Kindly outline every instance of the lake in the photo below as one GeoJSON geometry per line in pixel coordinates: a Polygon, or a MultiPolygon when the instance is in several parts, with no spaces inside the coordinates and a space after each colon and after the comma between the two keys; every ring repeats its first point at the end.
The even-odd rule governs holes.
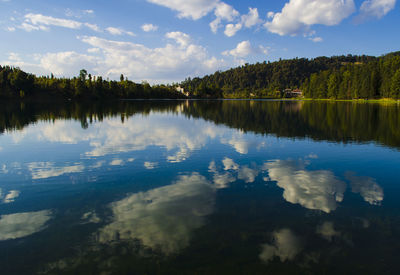
{"type": "Polygon", "coordinates": [[[228,100],[218,101],[128,101],[81,103],[28,103],[2,104],[0,115],[0,274],[345,274],[398,274],[400,243],[400,106],[345,102],[228,100]]]}

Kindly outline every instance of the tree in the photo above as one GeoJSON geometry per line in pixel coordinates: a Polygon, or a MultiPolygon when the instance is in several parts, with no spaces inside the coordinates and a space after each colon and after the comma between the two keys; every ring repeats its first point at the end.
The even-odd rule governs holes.
{"type": "Polygon", "coordinates": [[[80,80],[83,82],[86,80],[86,76],[88,75],[87,71],[85,69],[81,69],[79,75],[80,80]]]}
{"type": "Polygon", "coordinates": [[[395,73],[393,77],[392,76],[391,87],[391,97],[396,99],[400,98],[400,69],[398,69],[395,73]]]}

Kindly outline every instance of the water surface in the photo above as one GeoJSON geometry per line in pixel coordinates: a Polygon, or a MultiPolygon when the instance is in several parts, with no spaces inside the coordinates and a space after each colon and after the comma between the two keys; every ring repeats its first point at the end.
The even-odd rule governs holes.
{"type": "Polygon", "coordinates": [[[109,103],[22,104],[2,106],[0,117],[0,264],[3,274],[215,274],[332,274],[343,273],[370,274],[397,274],[399,269],[400,229],[399,175],[400,159],[400,106],[347,103],[271,101],[228,101],[125,101],[109,103]]]}

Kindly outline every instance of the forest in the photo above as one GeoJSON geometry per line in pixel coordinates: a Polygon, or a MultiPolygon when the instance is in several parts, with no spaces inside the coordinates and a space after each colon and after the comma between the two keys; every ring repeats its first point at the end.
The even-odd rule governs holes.
{"type": "Polygon", "coordinates": [[[218,71],[213,74],[202,77],[188,78],[179,84],[165,85],[151,85],[147,82],[135,83],[121,75],[119,81],[104,79],[100,76],[93,76],[84,69],[80,71],[78,76],[71,78],[55,78],[52,74],[48,76],[37,76],[25,72],[18,68],[7,66],[0,66],[0,98],[7,99],[24,99],[28,98],[41,99],[57,98],[62,99],[161,99],[168,98],[172,99],[185,98],[282,98],[287,97],[285,90],[295,90],[300,89],[304,98],[337,99],[379,99],[383,98],[400,99],[400,52],[394,52],[379,57],[346,55],[329,57],[319,57],[311,59],[299,58],[252,64],[248,64],[222,72],[218,71]]]}
{"type": "Polygon", "coordinates": [[[299,58],[252,64],[248,64],[222,72],[219,71],[201,78],[187,79],[181,83],[181,87],[192,96],[204,98],[284,98],[284,89],[300,89],[306,98],[356,99],[400,98],[400,52],[395,52],[379,57],[346,55],[348,56],[319,57],[312,59],[299,58]]]}
{"type": "Polygon", "coordinates": [[[177,99],[186,97],[181,93],[176,91],[176,88],[168,85],[157,85],[151,86],[147,81],[140,84],[130,81],[121,74],[120,81],[109,80],[104,80],[101,76],[95,77],[90,74],[84,69],[79,72],[79,76],[72,78],[55,78],[53,75],[49,76],[42,76],[38,77],[32,74],[27,73],[18,68],[8,66],[0,67],[0,98],[7,99],[37,99],[41,100],[52,99],[113,99],[134,99],[139,98],[143,99],[156,98],[160,99],[167,98],[177,99]]]}

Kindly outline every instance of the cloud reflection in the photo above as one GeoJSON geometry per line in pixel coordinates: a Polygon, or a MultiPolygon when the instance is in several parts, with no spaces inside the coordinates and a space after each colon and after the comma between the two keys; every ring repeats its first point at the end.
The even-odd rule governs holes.
{"type": "Polygon", "coordinates": [[[327,213],[329,213],[337,208],[337,202],[341,202],[346,188],[346,184],[336,178],[332,172],[324,170],[309,171],[305,169],[307,162],[301,160],[297,161],[291,160],[274,160],[276,161],[267,162],[263,168],[269,172],[269,177],[272,181],[276,181],[278,186],[284,189],[283,197],[287,201],[294,204],[299,204],[308,209],[312,209],[321,210],[327,213]]]}
{"type": "Polygon", "coordinates": [[[32,179],[44,179],[52,177],[56,177],[69,173],[76,173],[83,172],[85,167],[81,164],[77,164],[68,166],[57,167],[53,162],[33,162],[28,164],[28,168],[31,172],[32,176],[32,179]]]}
{"type": "Polygon", "coordinates": [[[161,251],[166,254],[174,253],[187,246],[190,240],[192,231],[204,225],[206,216],[212,213],[215,200],[215,188],[204,177],[197,173],[193,173],[189,175],[180,176],[174,184],[158,188],[145,192],[134,194],[112,204],[111,207],[113,214],[113,221],[100,230],[99,235],[99,241],[104,244],[111,241],[139,239],[144,246],[161,251]]]}
{"type": "Polygon", "coordinates": [[[262,244],[262,251],[259,256],[261,260],[267,263],[275,257],[279,258],[281,262],[285,262],[287,260],[292,260],[303,250],[300,239],[289,229],[284,228],[278,231],[274,231],[272,235],[273,235],[273,240],[272,244],[262,244]]]}
{"type": "Polygon", "coordinates": [[[384,197],[383,189],[376,183],[375,179],[371,178],[372,177],[359,176],[355,176],[354,173],[348,172],[346,175],[346,179],[348,179],[352,188],[352,192],[357,193],[358,193],[362,196],[365,201],[372,205],[378,205],[383,201],[384,197]]]}
{"type": "Polygon", "coordinates": [[[336,236],[340,236],[341,234],[340,232],[335,230],[333,222],[326,221],[321,225],[317,227],[316,232],[316,233],[320,235],[327,240],[330,241],[336,236]]]}
{"type": "MultiPolygon", "coordinates": [[[[19,197],[20,193],[20,191],[16,190],[13,190],[9,191],[7,195],[6,194],[3,200],[3,203],[10,203],[15,201],[15,199],[19,197]]],[[[1,190],[0,188],[0,198],[2,197],[1,190]]]]}
{"type": "Polygon", "coordinates": [[[52,211],[48,210],[41,210],[43,211],[32,212],[18,213],[14,214],[2,215],[0,219],[0,241],[3,240],[13,239],[25,237],[32,234],[42,230],[45,228],[45,225],[51,218],[52,211]]]}

